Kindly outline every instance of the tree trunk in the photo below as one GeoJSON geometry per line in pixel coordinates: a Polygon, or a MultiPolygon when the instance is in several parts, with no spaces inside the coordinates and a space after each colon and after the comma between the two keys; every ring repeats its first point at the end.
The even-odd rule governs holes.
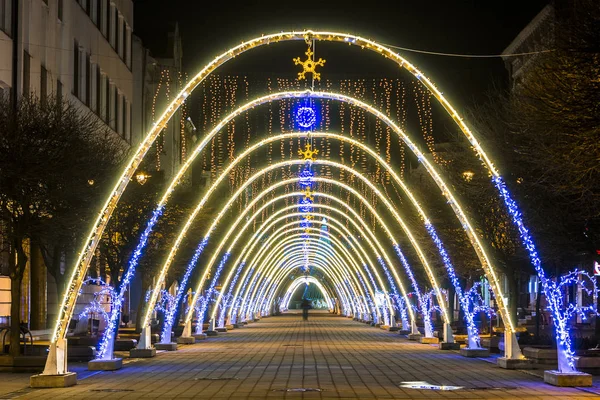
{"type": "Polygon", "coordinates": [[[25,268],[27,262],[27,258],[23,249],[23,237],[16,237],[13,241],[13,249],[10,253],[10,259],[13,263],[10,268],[11,270],[10,276],[11,280],[11,322],[10,345],[9,354],[13,357],[20,356],[20,323],[21,285],[25,268]]]}
{"type": "Polygon", "coordinates": [[[455,298],[455,294],[456,292],[454,286],[451,284],[449,284],[448,295],[448,303],[447,305],[449,314],[450,322],[454,322],[454,312],[455,306],[454,302],[455,298]]]}
{"type": "Polygon", "coordinates": [[[515,269],[510,262],[507,264],[506,273],[508,284],[509,308],[509,313],[512,319],[512,322],[516,328],[518,320],[517,314],[518,302],[518,285],[517,280],[515,276],[515,269]]]}
{"type": "Polygon", "coordinates": [[[146,289],[150,284],[144,279],[144,275],[142,273],[142,283],[141,288],[138,305],[138,309],[136,311],[136,332],[141,332],[141,327],[144,309],[146,289]]]}
{"type": "Polygon", "coordinates": [[[11,322],[10,345],[9,354],[13,357],[20,356],[20,312],[21,290],[21,279],[15,277],[11,277],[11,322]]]}

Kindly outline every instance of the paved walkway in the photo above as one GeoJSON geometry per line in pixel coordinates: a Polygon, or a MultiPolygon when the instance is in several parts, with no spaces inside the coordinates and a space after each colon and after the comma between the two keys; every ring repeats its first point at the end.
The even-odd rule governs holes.
{"type": "MultiPolygon", "coordinates": [[[[588,390],[557,388],[543,383],[540,377],[521,371],[504,370],[484,360],[462,358],[457,352],[443,352],[431,346],[411,342],[395,334],[361,324],[346,318],[322,315],[311,315],[309,322],[302,321],[299,315],[272,317],[194,345],[183,346],[176,352],[161,352],[156,358],[129,360],[122,370],[83,375],[77,386],[64,389],[31,389],[3,394],[0,390],[0,398],[44,399],[59,398],[79,399],[90,398],[124,399],[143,398],[168,398],[241,399],[284,398],[288,399],[313,398],[354,398],[369,399],[380,398],[425,399],[432,398],[583,399],[599,398],[600,386],[588,390]],[[452,390],[402,388],[403,383],[416,381],[441,386],[462,386],[464,389],[452,390]]],[[[15,385],[15,374],[0,374],[0,388],[11,376],[15,385]]],[[[24,388],[29,375],[22,375],[22,379],[24,388]]]]}

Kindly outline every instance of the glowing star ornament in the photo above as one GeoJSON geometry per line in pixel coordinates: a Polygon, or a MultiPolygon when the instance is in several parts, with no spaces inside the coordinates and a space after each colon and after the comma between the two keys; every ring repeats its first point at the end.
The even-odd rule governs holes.
{"type": "Polygon", "coordinates": [[[309,107],[300,107],[296,112],[296,120],[299,126],[303,128],[310,128],[315,125],[316,121],[316,111],[309,107]]]}
{"type": "Polygon", "coordinates": [[[305,53],[307,57],[306,61],[301,61],[300,56],[293,59],[295,65],[302,65],[303,71],[298,73],[298,80],[306,79],[306,73],[312,73],[314,79],[320,81],[320,73],[316,72],[316,66],[324,66],[326,60],[321,58],[317,61],[314,60],[314,52],[309,48],[305,53]]]}
{"type": "Polygon", "coordinates": [[[310,161],[315,161],[316,159],[316,155],[318,155],[319,151],[320,150],[316,149],[312,150],[312,148],[311,144],[307,143],[305,146],[305,150],[299,150],[297,153],[303,157],[303,160],[310,161]]]}
{"type": "Polygon", "coordinates": [[[304,191],[304,201],[308,201],[312,202],[314,201],[314,197],[313,193],[310,188],[311,187],[306,187],[304,191]]]}

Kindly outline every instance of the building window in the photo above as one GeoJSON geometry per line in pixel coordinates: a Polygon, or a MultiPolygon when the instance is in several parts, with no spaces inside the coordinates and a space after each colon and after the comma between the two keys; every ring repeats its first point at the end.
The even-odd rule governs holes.
{"type": "Polygon", "coordinates": [[[74,41],[73,64],[73,84],[72,93],[77,97],[79,97],[79,87],[80,55],[80,51],[77,40],[74,41]]]}
{"type": "Polygon", "coordinates": [[[90,107],[91,103],[91,90],[92,86],[91,77],[92,76],[91,71],[91,58],[90,54],[86,54],[85,87],[85,102],[88,107],[90,107]]]}
{"type": "Polygon", "coordinates": [[[122,50],[121,59],[125,61],[127,57],[127,27],[124,17],[122,20],[121,38],[122,36],[122,45],[121,52],[122,50]]]}
{"type": "Polygon", "coordinates": [[[10,87],[0,80],[0,99],[4,99],[8,100],[8,99],[10,95],[10,87]]]}
{"type": "Polygon", "coordinates": [[[123,96],[122,109],[123,118],[122,116],[123,124],[123,136],[126,141],[129,142],[129,138],[128,119],[128,103],[125,97],[126,96],[123,96]]]}
{"type": "Polygon", "coordinates": [[[109,42],[110,44],[111,42],[111,17],[112,17],[110,0],[106,0],[105,4],[106,18],[106,25],[105,36],[109,42]]]}
{"type": "Polygon", "coordinates": [[[121,97],[116,86],[115,87],[115,102],[114,104],[115,108],[114,112],[115,126],[115,131],[120,134],[122,133],[122,129],[121,131],[122,126],[120,112],[121,106],[120,108],[121,97]]]}
{"type": "Polygon", "coordinates": [[[95,73],[96,79],[96,93],[96,97],[95,110],[97,114],[97,115],[101,117],[102,111],[102,76],[101,71],[98,65],[96,65],[96,75],[95,73]]]}
{"type": "Polygon", "coordinates": [[[133,140],[132,139],[132,126],[133,114],[132,109],[132,105],[130,102],[129,106],[128,123],[128,132],[129,144],[132,144],[133,140]]]}
{"type": "Polygon", "coordinates": [[[62,101],[63,91],[63,85],[61,81],[59,80],[57,80],[57,84],[56,97],[58,102],[62,101]]]}
{"type": "Polygon", "coordinates": [[[95,21],[96,25],[101,32],[102,30],[103,23],[103,19],[102,4],[103,0],[96,0],[96,17],[95,21]]]}
{"type": "Polygon", "coordinates": [[[125,61],[127,66],[131,69],[132,57],[132,46],[131,42],[132,38],[132,33],[131,28],[128,27],[126,37],[127,35],[126,49],[126,51],[125,55],[126,59],[125,61]]]}
{"type": "Polygon", "coordinates": [[[11,36],[11,23],[12,19],[11,10],[11,0],[0,0],[0,30],[4,31],[8,36],[11,36]]]}
{"type": "Polygon", "coordinates": [[[89,2],[91,2],[91,0],[79,0],[79,3],[89,17],[90,13],[90,9],[91,9],[89,2]]]}
{"type": "Polygon", "coordinates": [[[106,94],[110,97],[108,97],[107,102],[107,117],[109,126],[114,130],[115,127],[114,122],[114,105],[113,105],[115,100],[114,98],[114,94],[113,85],[109,83],[109,93],[106,94]]]}
{"type": "Polygon", "coordinates": [[[23,57],[23,96],[26,96],[30,94],[30,70],[31,56],[25,51],[24,50],[23,57]]]}
{"type": "Polygon", "coordinates": [[[59,20],[62,21],[63,19],[63,11],[64,7],[63,4],[63,0],[58,0],[57,3],[57,15],[59,20]]]}
{"type": "Polygon", "coordinates": [[[110,126],[115,132],[117,129],[118,107],[118,97],[117,88],[115,85],[111,85],[111,102],[110,106],[111,110],[110,121],[110,126]]]}
{"type": "Polygon", "coordinates": [[[105,76],[104,79],[104,83],[105,87],[104,94],[105,97],[103,102],[105,122],[110,125],[110,96],[111,92],[110,87],[109,80],[107,76],[105,76]]]}
{"type": "Polygon", "coordinates": [[[120,39],[119,35],[120,27],[118,11],[116,7],[114,9],[114,37],[113,46],[115,50],[116,53],[120,55],[120,39]]]}
{"type": "Polygon", "coordinates": [[[46,104],[47,94],[47,77],[48,73],[44,65],[41,66],[40,83],[40,100],[42,104],[46,104]]]}

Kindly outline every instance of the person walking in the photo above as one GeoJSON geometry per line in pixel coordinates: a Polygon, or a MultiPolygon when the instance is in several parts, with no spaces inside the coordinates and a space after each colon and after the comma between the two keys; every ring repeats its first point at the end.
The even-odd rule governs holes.
{"type": "Polygon", "coordinates": [[[308,315],[309,309],[311,309],[312,308],[311,303],[308,299],[305,298],[302,300],[301,307],[303,310],[303,320],[306,321],[308,320],[308,315]]]}

